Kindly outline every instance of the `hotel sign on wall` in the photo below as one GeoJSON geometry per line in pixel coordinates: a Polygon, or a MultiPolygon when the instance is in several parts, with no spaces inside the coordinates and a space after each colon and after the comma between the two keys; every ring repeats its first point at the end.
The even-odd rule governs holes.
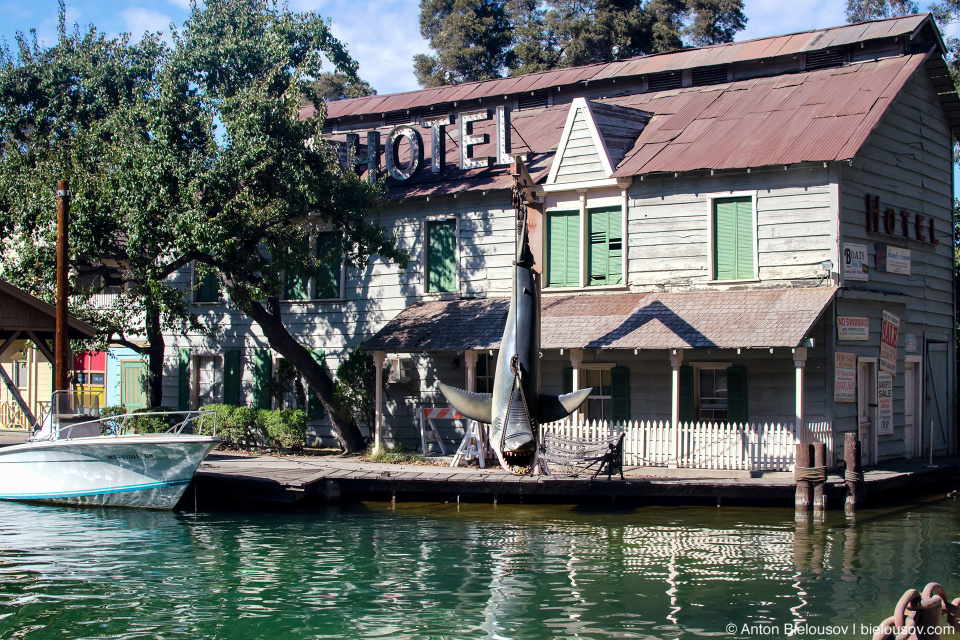
{"type": "Polygon", "coordinates": [[[935,230],[934,220],[918,213],[913,213],[903,210],[898,212],[892,207],[888,208],[881,213],[880,197],[866,194],[866,228],[868,232],[879,233],[927,242],[934,245],[939,244],[935,230]]]}
{"type": "Polygon", "coordinates": [[[885,371],[892,376],[896,375],[898,342],[899,336],[899,317],[883,310],[882,316],[880,359],[879,364],[881,371],[885,371]]]}
{"type": "Polygon", "coordinates": [[[869,340],[869,317],[843,316],[838,316],[837,320],[838,326],[838,340],[863,341],[869,340]]]}

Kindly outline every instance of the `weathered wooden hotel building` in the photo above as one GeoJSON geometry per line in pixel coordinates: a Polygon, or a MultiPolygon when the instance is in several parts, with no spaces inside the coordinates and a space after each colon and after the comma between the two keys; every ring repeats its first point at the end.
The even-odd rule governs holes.
{"type": "MultiPolygon", "coordinates": [[[[490,385],[509,295],[515,234],[508,160],[521,153],[537,188],[531,228],[542,284],[542,377],[545,393],[592,386],[595,390],[580,414],[601,421],[655,421],[662,425],[738,423],[748,430],[769,423],[802,430],[814,422],[841,441],[843,432],[859,431],[867,463],[925,454],[956,452],[955,294],[953,280],[953,141],[960,124],[960,103],[943,59],[944,45],[929,14],[924,14],[497,80],[329,103],[326,130],[362,171],[386,174],[389,192],[378,215],[413,258],[405,270],[376,258],[362,271],[332,266],[309,281],[289,282],[288,325],[304,343],[324,352],[330,367],[359,344],[385,363],[382,434],[386,441],[419,447],[418,407],[444,406],[437,382],[483,391],[490,385]]],[[[289,405],[289,375],[249,320],[197,287],[197,309],[219,325],[217,338],[169,336],[166,399],[170,405],[221,401],[289,405]]],[[[324,418],[313,413],[312,432],[329,436],[324,418]]],[[[319,221],[316,243],[335,242],[319,221]]]]}

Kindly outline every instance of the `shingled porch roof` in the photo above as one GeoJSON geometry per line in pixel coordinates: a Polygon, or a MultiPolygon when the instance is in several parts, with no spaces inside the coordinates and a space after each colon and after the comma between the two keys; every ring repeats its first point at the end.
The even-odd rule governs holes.
{"type": "MultiPolygon", "coordinates": [[[[835,295],[837,286],[754,290],[701,291],[694,292],[551,296],[542,299],[541,347],[545,349],[575,348],[629,349],[749,348],[798,347],[835,295]]],[[[427,301],[416,303],[406,308],[363,345],[363,349],[403,353],[499,348],[509,303],[508,298],[427,301]]]]}

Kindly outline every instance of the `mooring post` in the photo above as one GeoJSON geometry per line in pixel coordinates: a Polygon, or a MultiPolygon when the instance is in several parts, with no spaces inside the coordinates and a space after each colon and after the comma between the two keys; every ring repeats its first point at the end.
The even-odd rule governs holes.
{"type": "Polygon", "coordinates": [[[799,443],[795,445],[796,449],[795,478],[796,485],[795,506],[796,510],[807,510],[811,507],[812,499],[811,483],[809,479],[809,471],[812,466],[813,456],[813,449],[811,444],[799,443]]]}
{"type": "Polygon", "coordinates": [[[815,511],[820,511],[825,510],[827,506],[826,487],[827,472],[826,453],[826,447],[825,443],[813,443],[814,471],[817,477],[813,489],[813,506],[815,511]]]}
{"type": "Polygon", "coordinates": [[[853,511],[862,505],[863,499],[864,481],[861,463],[861,445],[855,432],[845,433],[844,450],[845,471],[844,478],[848,491],[845,506],[846,511],[853,511]]]}

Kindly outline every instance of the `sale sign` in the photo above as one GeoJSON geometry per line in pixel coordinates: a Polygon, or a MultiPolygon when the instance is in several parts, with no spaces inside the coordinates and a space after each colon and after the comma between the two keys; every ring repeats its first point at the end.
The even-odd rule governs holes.
{"type": "Polygon", "coordinates": [[[899,336],[899,318],[896,316],[884,310],[882,314],[881,337],[880,362],[880,369],[888,373],[892,376],[896,376],[897,358],[897,348],[899,336]]]}

